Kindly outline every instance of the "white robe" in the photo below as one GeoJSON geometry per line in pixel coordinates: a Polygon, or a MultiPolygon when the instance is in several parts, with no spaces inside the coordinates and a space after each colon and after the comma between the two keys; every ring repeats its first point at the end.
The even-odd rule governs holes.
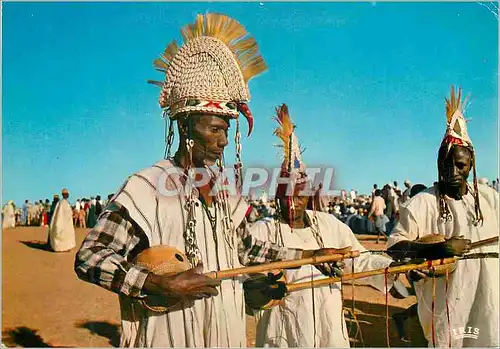
{"type": "MultiPolygon", "coordinates": [[[[164,313],[154,313],[132,303],[130,298],[120,296],[120,303],[122,323],[121,347],[246,347],[246,337],[244,295],[240,278],[222,281],[218,297],[195,301],[193,306],[187,306],[164,313]]],[[[184,195],[169,197],[162,194],[158,187],[167,185],[169,189],[183,188],[177,176],[170,176],[171,180],[166,180],[165,170],[174,166],[169,160],[163,160],[155,165],[129,177],[127,182],[111,201],[116,201],[127,208],[131,217],[146,233],[150,246],[165,245],[175,247],[185,253],[184,234],[187,216],[184,195]]],[[[223,235],[221,227],[222,212],[217,208],[217,237],[218,243],[216,247],[210,222],[200,202],[196,199],[195,213],[196,217],[196,240],[201,253],[205,272],[239,267],[236,234],[233,230],[234,247],[230,247],[223,235]],[[221,265],[217,266],[217,255],[221,265]]],[[[248,206],[241,196],[232,196],[231,201],[232,218],[236,227],[243,219],[248,206]]],[[[211,215],[215,214],[215,208],[211,207],[211,215]]]]}
{"type": "Polygon", "coordinates": [[[76,244],[75,241],[75,232],[73,224],[73,214],[71,206],[66,199],[62,199],[56,205],[49,229],[49,242],[52,249],[57,252],[68,251],[74,248],[76,244]]]}
{"type": "Polygon", "coordinates": [[[3,212],[2,229],[12,228],[15,228],[15,213],[13,205],[11,203],[8,203],[3,207],[2,214],[3,212]]]}
{"type": "MultiPolygon", "coordinates": [[[[341,291],[341,283],[293,292],[285,298],[285,304],[257,312],[257,330],[256,347],[349,347],[349,339],[343,314],[341,291]]],[[[281,230],[281,238],[274,220],[267,219],[258,222],[249,227],[250,233],[258,239],[271,241],[291,248],[310,249],[318,249],[319,246],[310,228],[291,230],[287,224],[280,224],[281,230]]],[[[325,247],[340,248],[351,246],[353,250],[366,251],[356,238],[350,228],[332,215],[320,212],[316,212],[320,232],[325,247]]],[[[379,255],[371,255],[367,253],[354,259],[354,272],[385,268],[393,261],[389,258],[379,255]]],[[[296,269],[285,270],[287,283],[294,283],[327,278],[313,266],[309,265],[296,269]]],[[[354,281],[357,285],[361,284],[370,285],[385,293],[385,283],[384,274],[354,281]]],[[[347,259],[345,273],[352,273],[351,259],[347,259]]],[[[388,289],[392,288],[393,282],[389,277],[388,284],[388,289]]],[[[306,211],[310,218],[314,215],[312,211],[306,211]]]]}
{"type": "MultiPolygon", "coordinates": [[[[499,261],[495,258],[489,259],[472,259],[458,261],[456,271],[449,276],[448,294],[446,294],[446,278],[424,279],[415,284],[420,322],[426,338],[432,347],[432,313],[433,279],[436,283],[436,297],[434,317],[435,327],[435,347],[447,347],[451,336],[451,347],[480,347],[499,346],[498,318],[499,314],[499,261]],[[447,320],[446,299],[448,303],[450,327],[447,320]],[[467,335],[478,335],[472,338],[467,335]]],[[[445,223],[440,221],[435,187],[424,190],[401,207],[400,219],[388,241],[389,247],[402,240],[415,240],[429,234],[443,234],[446,238],[462,235],[473,242],[499,235],[499,216],[498,194],[485,185],[479,185],[480,205],[484,218],[483,226],[473,226],[474,210],[473,196],[469,193],[460,200],[447,199],[453,220],[445,223]]],[[[470,252],[498,252],[498,243],[483,247],[470,252]]]]}

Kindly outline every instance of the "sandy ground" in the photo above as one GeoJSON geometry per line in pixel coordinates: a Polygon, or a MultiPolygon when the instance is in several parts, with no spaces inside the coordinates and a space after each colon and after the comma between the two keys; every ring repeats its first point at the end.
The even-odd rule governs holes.
{"type": "MultiPolygon", "coordinates": [[[[44,243],[47,236],[47,228],[29,227],[22,227],[3,231],[2,239],[2,342],[8,346],[37,347],[59,347],[63,346],[94,347],[117,346],[119,335],[119,309],[116,295],[98,287],[81,281],[77,278],[73,270],[74,257],[76,250],[64,253],[55,253],[45,250],[44,243]]],[[[359,327],[348,318],[347,325],[350,331],[351,346],[362,347],[386,347],[386,313],[385,296],[372,288],[357,285],[354,289],[355,301],[355,315],[359,327]]],[[[398,340],[393,321],[389,321],[390,346],[394,347],[427,346],[420,329],[417,319],[408,320],[406,327],[410,334],[411,344],[398,340]]],[[[415,302],[414,296],[399,301],[389,296],[388,310],[390,315],[406,308],[415,302]]],[[[255,321],[250,315],[247,319],[248,345],[255,346],[255,321]]],[[[375,244],[371,236],[360,236],[360,240],[369,249],[385,249],[385,243],[375,244]]],[[[352,287],[346,285],[344,293],[344,306],[349,310],[352,306],[352,287]]],[[[79,246],[86,233],[85,229],[77,229],[77,245],[79,246]]]]}

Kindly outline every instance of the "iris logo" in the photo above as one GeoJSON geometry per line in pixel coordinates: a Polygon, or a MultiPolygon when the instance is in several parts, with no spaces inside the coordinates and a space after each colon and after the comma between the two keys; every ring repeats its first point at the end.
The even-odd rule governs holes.
{"type": "Polygon", "coordinates": [[[470,326],[466,327],[460,327],[457,329],[452,329],[455,339],[460,339],[467,338],[474,339],[478,339],[479,332],[479,328],[475,327],[475,328],[474,328],[470,326]]]}

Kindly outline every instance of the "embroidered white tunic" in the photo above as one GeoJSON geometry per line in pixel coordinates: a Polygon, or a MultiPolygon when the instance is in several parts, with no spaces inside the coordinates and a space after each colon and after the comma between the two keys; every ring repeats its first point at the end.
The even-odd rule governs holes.
{"type": "MultiPolygon", "coordinates": [[[[131,298],[120,296],[122,326],[121,347],[246,347],[246,337],[245,314],[242,285],[239,278],[222,281],[218,296],[196,301],[165,313],[155,313],[132,303],[131,298]]],[[[178,190],[182,192],[184,187],[176,175],[167,175],[168,169],[174,168],[170,160],[165,160],[130,177],[122,189],[115,196],[115,200],[127,209],[131,217],[147,235],[150,246],[167,245],[185,251],[184,233],[187,221],[187,214],[184,195],[168,195],[168,191],[178,190]]],[[[232,233],[232,247],[221,230],[223,213],[219,206],[209,207],[212,216],[217,216],[217,229],[213,232],[209,219],[200,202],[195,198],[196,241],[201,254],[204,271],[221,270],[239,267],[237,244],[234,229],[232,233]]],[[[238,226],[243,219],[248,206],[241,197],[231,196],[230,207],[234,224],[238,226]]]]}
{"type": "MultiPolygon", "coordinates": [[[[277,306],[257,313],[257,330],[256,347],[349,347],[349,339],[343,314],[341,291],[341,283],[336,283],[329,286],[325,286],[293,292],[285,298],[284,305],[277,306]]],[[[249,229],[250,233],[258,239],[265,239],[288,247],[306,249],[316,249],[320,248],[311,228],[299,229],[292,229],[286,224],[280,223],[280,229],[277,229],[276,222],[270,219],[266,219],[253,224],[249,229]]],[[[350,228],[332,215],[321,212],[316,212],[319,230],[325,248],[342,248],[351,245],[353,250],[366,251],[356,238],[350,228]]],[[[365,253],[354,259],[354,272],[358,272],[382,268],[386,268],[393,261],[387,257],[365,253]]],[[[295,283],[327,278],[313,266],[309,265],[285,271],[287,283],[295,283]]],[[[368,278],[356,280],[357,285],[363,284],[372,286],[385,293],[385,283],[384,274],[368,278]]],[[[352,259],[347,259],[345,273],[352,273],[352,259]]],[[[393,282],[389,277],[388,289],[392,288],[393,282]]],[[[313,211],[307,211],[308,217],[313,218],[313,211]]]]}
{"type": "MultiPolygon", "coordinates": [[[[458,261],[456,271],[449,276],[448,292],[446,289],[446,277],[421,280],[415,284],[420,322],[429,345],[433,346],[432,330],[433,314],[432,310],[433,282],[435,280],[436,294],[434,317],[435,347],[476,347],[499,347],[498,321],[499,313],[499,259],[471,259],[458,261]]],[[[469,193],[460,200],[447,199],[453,219],[445,223],[440,220],[435,186],[420,193],[401,206],[400,219],[389,239],[389,247],[402,240],[415,240],[429,234],[441,234],[448,238],[462,235],[473,242],[499,235],[499,217],[498,194],[486,185],[479,185],[480,206],[484,217],[484,225],[478,226],[472,224],[475,216],[473,196],[469,193]]],[[[470,252],[498,252],[498,242],[496,244],[482,247],[470,252]]]]}

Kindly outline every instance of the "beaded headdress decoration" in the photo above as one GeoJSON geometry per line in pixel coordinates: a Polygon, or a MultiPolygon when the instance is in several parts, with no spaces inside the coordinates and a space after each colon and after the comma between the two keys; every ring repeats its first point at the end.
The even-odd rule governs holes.
{"type": "MultiPolygon", "coordinates": [[[[456,94],[452,85],[449,99],[445,97],[446,123],[446,130],[440,146],[440,152],[445,151],[447,155],[453,146],[460,146],[468,149],[472,154],[471,165],[473,172],[473,190],[471,190],[475,203],[475,224],[482,223],[483,217],[479,204],[478,184],[476,170],[476,154],[471,140],[467,131],[467,122],[464,116],[464,106],[467,100],[462,100],[462,91],[460,87],[456,94]]],[[[451,219],[451,213],[445,199],[444,194],[441,189],[439,196],[439,207],[441,219],[447,221],[451,219]]],[[[439,182],[442,182],[441,177],[439,182]]]]}

